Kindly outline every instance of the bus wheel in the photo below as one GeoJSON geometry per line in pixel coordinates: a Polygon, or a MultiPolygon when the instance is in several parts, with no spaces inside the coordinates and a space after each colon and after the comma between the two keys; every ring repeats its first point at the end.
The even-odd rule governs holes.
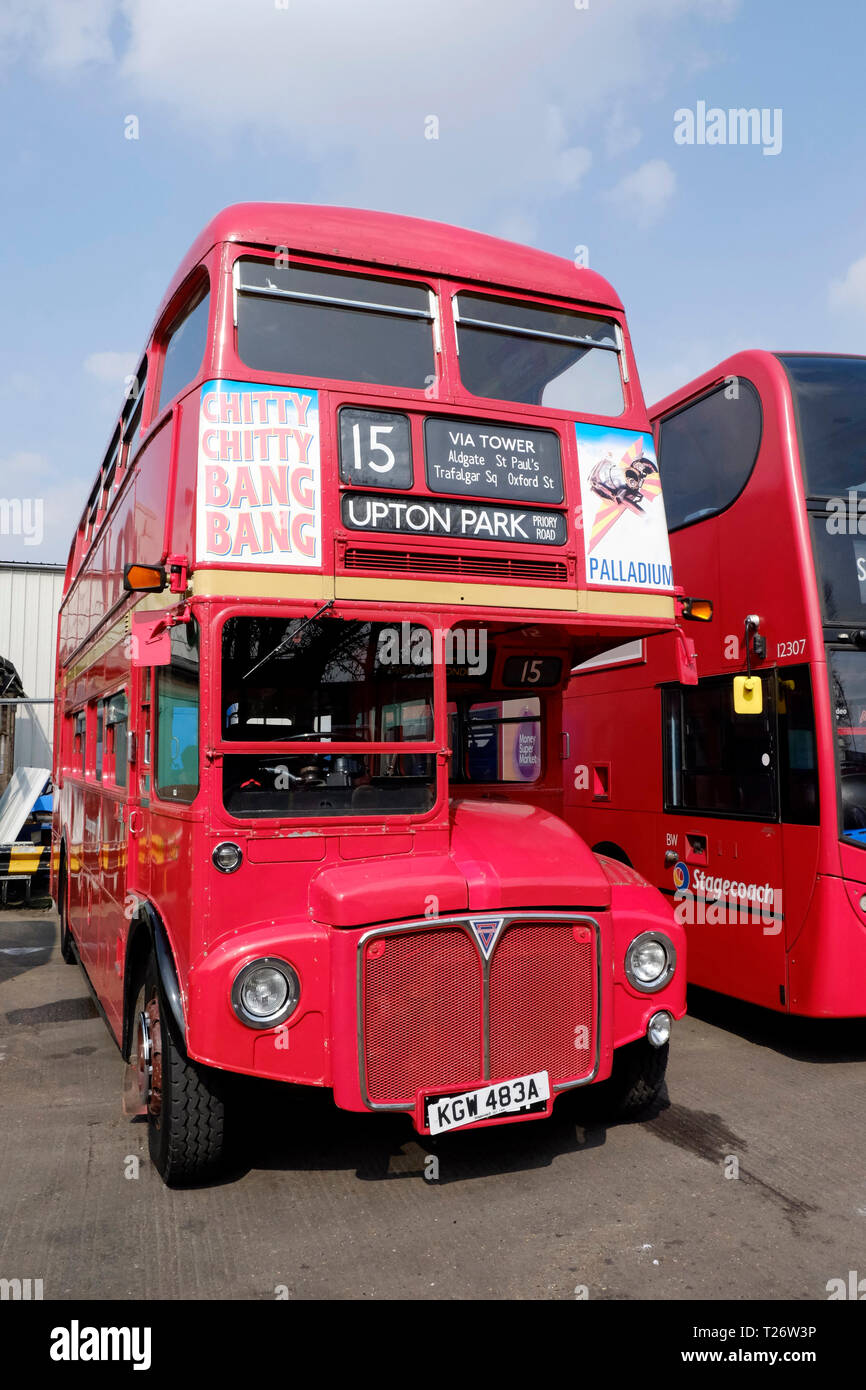
{"type": "Polygon", "coordinates": [[[68,875],[64,858],[61,862],[58,878],[58,911],[60,926],[60,953],[64,962],[73,965],[77,964],[77,958],[73,945],[68,920],[68,875]]]}
{"type": "Polygon", "coordinates": [[[149,1150],[153,1162],[167,1186],[195,1184],[214,1176],[224,1160],[226,1127],[225,1080],[221,1072],[200,1065],[187,1057],[178,1038],[158,978],[155,959],[151,954],[146,967],[144,987],[139,996],[123,1106],[129,1114],[135,1100],[134,1091],[137,1077],[138,1098],[147,1115],[149,1150]]]}
{"type": "Polygon", "coordinates": [[[648,1110],[658,1098],[664,1083],[669,1051],[669,1043],[657,1049],[644,1038],[616,1050],[610,1080],[605,1084],[607,1108],[618,1118],[633,1118],[648,1110]]]}

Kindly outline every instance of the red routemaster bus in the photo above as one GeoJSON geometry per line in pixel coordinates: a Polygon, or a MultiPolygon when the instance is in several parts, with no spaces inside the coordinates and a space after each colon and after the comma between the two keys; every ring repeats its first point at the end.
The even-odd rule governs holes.
{"type": "Polygon", "coordinates": [[[866,470],[861,441],[866,422],[866,357],[748,351],[737,354],[669,396],[652,409],[677,585],[713,604],[712,621],[696,626],[699,683],[689,688],[678,686],[670,637],[650,639],[609,654],[576,674],[566,702],[575,760],[589,766],[588,784],[570,788],[569,821],[594,845],[636,867],[677,902],[689,941],[689,979],[696,984],[795,1015],[866,1016],[866,470]],[[733,676],[749,681],[749,693],[734,690],[733,676]]]}
{"type": "Polygon", "coordinates": [[[675,617],[668,544],[652,441],[620,301],[602,277],[556,257],[441,224],[345,209],[249,204],[224,210],[199,235],[168,288],[73,541],[59,625],[54,876],[65,958],[80,961],[124,1059],[126,1113],[147,1114],[151,1156],[169,1184],[201,1177],[222,1159],[232,1128],[230,1073],[330,1088],[340,1108],[406,1113],[422,1134],[549,1115],[559,1093],[605,1080],[622,1105],[645,1103],[661,1086],[671,1024],[684,1010],[683,934],[664,899],[633,872],[593,855],[562,819],[562,694],[571,666],[614,642],[671,630],[675,617]],[[588,546],[585,521],[599,513],[602,536],[588,546]]]}

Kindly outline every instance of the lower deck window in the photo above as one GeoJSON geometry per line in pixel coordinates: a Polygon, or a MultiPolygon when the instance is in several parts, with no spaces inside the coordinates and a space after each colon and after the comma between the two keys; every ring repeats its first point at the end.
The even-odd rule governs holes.
{"type": "Polygon", "coordinates": [[[695,685],[663,690],[665,769],[665,808],[670,811],[782,821],[787,824],[819,824],[816,730],[810,672],[806,663],[762,672],[763,708],[760,715],[738,715],[733,708],[733,677],[714,677],[695,685]]]}
{"type": "Polygon", "coordinates": [[[492,698],[457,703],[449,709],[452,756],[451,779],[457,783],[532,783],[540,778],[542,771],[542,733],[541,702],[538,697],[492,698]]]}
{"type": "Polygon", "coordinates": [[[772,676],[761,676],[763,691],[763,714],[738,715],[733,708],[733,678],[711,679],[696,686],[667,689],[663,693],[666,759],[665,809],[763,819],[777,818],[775,722],[772,698],[773,684],[772,676]]]}

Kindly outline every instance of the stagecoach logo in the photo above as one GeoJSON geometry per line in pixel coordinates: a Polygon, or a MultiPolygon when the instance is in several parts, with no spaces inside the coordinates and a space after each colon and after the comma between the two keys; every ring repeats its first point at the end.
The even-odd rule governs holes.
{"type": "Polygon", "coordinates": [[[671,591],[673,583],[667,530],[658,464],[651,436],[635,431],[581,423],[576,425],[579,468],[582,496],[586,575],[589,585],[671,591]]]}
{"type": "Polygon", "coordinates": [[[687,891],[690,885],[690,876],[688,866],[680,860],[674,867],[673,872],[673,880],[676,891],[687,891]]]}
{"type": "Polygon", "coordinates": [[[470,925],[483,955],[485,960],[489,960],[494,946],[505,920],[505,917],[485,917],[483,918],[470,919],[470,925]]]}

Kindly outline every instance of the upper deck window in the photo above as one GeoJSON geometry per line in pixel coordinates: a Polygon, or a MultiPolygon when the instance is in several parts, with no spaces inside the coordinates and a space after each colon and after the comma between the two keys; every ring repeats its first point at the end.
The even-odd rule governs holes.
{"type": "Polygon", "coordinates": [[[423,285],[302,265],[278,266],[271,260],[240,258],[235,264],[235,307],[238,355],[245,364],[261,372],[334,379],[424,390],[435,378],[434,324],[435,296],[423,285]]]}
{"type": "Polygon", "coordinates": [[[866,491],[866,459],[862,444],[866,422],[866,357],[842,357],[792,354],[779,357],[789,378],[796,411],[800,440],[801,463],[807,496],[820,498],[846,495],[849,489],[866,491]]]}
{"type": "Polygon", "coordinates": [[[659,444],[659,462],[669,531],[674,530],[718,514],[734,502],[746,484],[756,461],[762,434],[762,416],[759,396],[749,382],[740,377],[735,394],[725,386],[719,386],[662,420],[659,444]]]}
{"type": "Polygon", "coordinates": [[[203,359],[206,345],[209,309],[209,294],[206,288],[199,288],[191,306],[187,305],[170,330],[164,353],[158,411],[170,403],[197,374],[203,359]]]}
{"type": "Polygon", "coordinates": [[[461,379],[466,389],[476,396],[529,404],[573,412],[610,417],[620,416],[624,408],[621,334],[618,324],[610,320],[524,302],[460,292],[454,299],[461,379]]]}
{"type": "Polygon", "coordinates": [[[147,357],[144,356],[135,375],[128,384],[126,401],[122,413],[123,439],[127,447],[126,466],[128,467],[138,451],[141,441],[141,430],[147,371],[147,357]]]}

